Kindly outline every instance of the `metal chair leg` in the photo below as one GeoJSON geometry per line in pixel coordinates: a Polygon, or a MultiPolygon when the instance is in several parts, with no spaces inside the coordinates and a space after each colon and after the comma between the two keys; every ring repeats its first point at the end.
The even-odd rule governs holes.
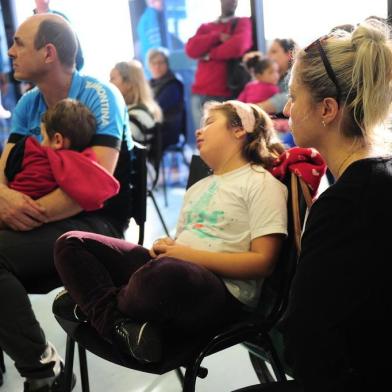
{"type": "Polygon", "coordinates": [[[64,392],[71,392],[72,386],[73,371],[74,355],[75,342],[71,337],[67,336],[66,347],[65,365],[64,372],[65,383],[64,388],[65,388],[64,392]]]}
{"type": "Polygon", "coordinates": [[[167,191],[166,174],[166,169],[164,161],[165,157],[163,155],[161,162],[162,180],[162,186],[164,198],[164,203],[165,207],[168,207],[167,191]]]}
{"type": "Polygon", "coordinates": [[[198,357],[192,364],[191,364],[187,366],[184,379],[183,388],[183,392],[195,392],[197,376],[198,377],[203,379],[207,377],[208,373],[208,369],[205,368],[201,366],[201,362],[203,358],[198,357]]]}
{"type": "Polygon", "coordinates": [[[181,386],[184,387],[184,375],[181,369],[180,368],[176,368],[178,369],[175,369],[176,374],[178,379],[179,379],[181,386]]]}
{"type": "Polygon", "coordinates": [[[282,364],[276,351],[269,335],[267,334],[264,338],[264,343],[263,347],[265,347],[265,350],[269,358],[269,361],[271,365],[275,375],[277,381],[287,381],[287,378],[282,364]]]}
{"type": "Polygon", "coordinates": [[[5,373],[6,371],[4,358],[4,354],[1,348],[0,349],[0,368],[2,373],[5,373]]]}
{"type": "Polygon", "coordinates": [[[82,392],[90,392],[89,383],[88,368],[86,355],[86,351],[79,343],[78,345],[79,360],[80,366],[80,374],[81,378],[82,392]]]}
{"type": "Polygon", "coordinates": [[[151,197],[152,200],[161,222],[165,232],[168,237],[170,236],[169,231],[164,220],[154,196],[153,192],[150,189],[147,193],[147,196],[151,197]]]}

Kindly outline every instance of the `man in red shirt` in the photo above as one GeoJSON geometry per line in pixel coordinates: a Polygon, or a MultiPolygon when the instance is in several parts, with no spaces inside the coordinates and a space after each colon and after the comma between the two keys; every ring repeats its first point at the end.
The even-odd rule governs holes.
{"type": "Polygon", "coordinates": [[[200,122],[202,105],[209,100],[223,101],[232,98],[232,93],[227,85],[227,66],[228,60],[239,58],[252,47],[252,28],[251,19],[247,17],[235,18],[235,11],[239,0],[221,0],[221,16],[216,20],[212,22],[203,24],[199,27],[195,35],[188,40],[185,49],[188,56],[198,60],[198,64],[194,83],[192,87],[192,112],[195,129],[199,126],[200,122]]]}

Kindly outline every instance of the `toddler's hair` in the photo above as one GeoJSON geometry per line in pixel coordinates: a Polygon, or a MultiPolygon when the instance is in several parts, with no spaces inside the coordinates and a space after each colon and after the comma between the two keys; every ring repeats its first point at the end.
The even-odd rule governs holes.
{"type": "Polygon", "coordinates": [[[80,151],[89,146],[96,131],[96,121],[95,117],[85,105],[74,99],[67,98],[60,101],[53,107],[47,110],[42,117],[42,121],[45,126],[47,134],[50,140],[53,138],[55,133],[57,132],[70,141],[70,145],[69,149],[80,151]]]}
{"type": "Polygon", "coordinates": [[[269,58],[265,56],[262,56],[256,55],[248,59],[245,63],[245,65],[249,73],[254,74],[252,75],[261,74],[270,67],[274,64],[274,61],[269,58]]]}

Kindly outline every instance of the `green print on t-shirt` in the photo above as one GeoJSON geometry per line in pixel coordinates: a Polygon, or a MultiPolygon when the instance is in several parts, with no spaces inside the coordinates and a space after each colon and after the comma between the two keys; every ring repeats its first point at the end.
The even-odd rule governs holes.
{"type": "Polygon", "coordinates": [[[218,186],[215,180],[209,187],[205,193],[201,196],[199,200],[195,202],[190,210],[186,213],[185,220],[185,229],[196,232],[200,238],[207,238],[214,239],[218,238],[206,230],[207,228],[205,224],[208,223],[208,226],[216,226],[218,222],[224,219],[224,211],[220,210],[216,210],[208,213],[208,207],[212,198],[215,194],[217,190],[218,186]]]}

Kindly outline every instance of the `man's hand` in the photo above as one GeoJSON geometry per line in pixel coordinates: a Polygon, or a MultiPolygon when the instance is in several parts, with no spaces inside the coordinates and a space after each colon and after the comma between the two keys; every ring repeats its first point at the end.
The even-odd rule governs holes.
{"type": "Polygon", "coordinates": [[[160,250],[162,246],[170,245],[174,245],[175,243],[175,241],[169,237],[163,237],[154,241],[152,248],[149,251],[150,255],[152,258],[156,258],[161,252],[160,250]]]}
{"type": "Polygon", "coordinates": [[[16,231],[28,231],[40,226],[48,220],[45,214],[45,209],[28,196],[8,188],[6,186],[2,186],[0,190],[0,218],[7,226],[16,231]]]}
{"type": "Polygon", "coordinates": [[[231,34],[223,33],[221,33],[220,36],[220,41],[223,43],[228,40],[231,36],[231,34]]]}

